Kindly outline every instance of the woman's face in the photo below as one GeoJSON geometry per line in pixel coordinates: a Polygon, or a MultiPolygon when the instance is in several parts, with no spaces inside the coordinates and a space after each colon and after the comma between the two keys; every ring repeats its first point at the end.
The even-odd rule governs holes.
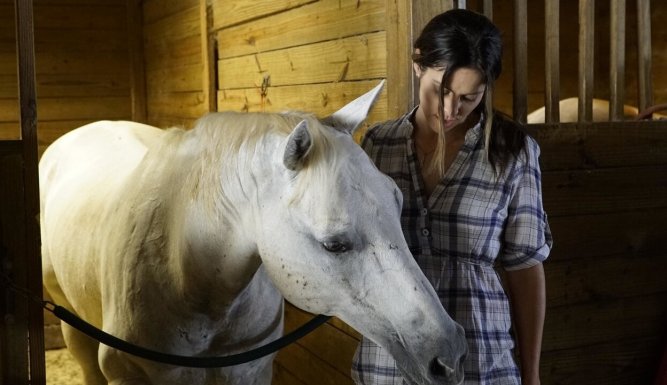
{"type": "Polygon", "coordinates": [[[444,71],[440,69],[428,68],[422,71],[415,62],[414,68],[419,80],[419,90],[420,108],[429,128],[436,132],[440,129],[440,113],[444,113],[444,131],[447,132],[460,125],[479,104],[483,98],[485,87],[482,74],[478,70],[469,68],[460,68],[451,73],[449,84],[445,84],[444,97],[444,111],[439,111],[439,103],[440,85],[444,71]]]}

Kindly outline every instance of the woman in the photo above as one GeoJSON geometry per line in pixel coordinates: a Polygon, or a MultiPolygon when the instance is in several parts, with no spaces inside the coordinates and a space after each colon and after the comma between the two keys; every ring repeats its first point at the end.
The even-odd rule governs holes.
{"type": "MultiPolygon", "coordinates": [[[[438,294],[445,309],[465,329],[470,352],[464,364],[466,384],[539,384],[539,361],[545,309],[545,282],[542,262],[547,258],[551,245],[551,236],[542,204],[538,145],[513,122],[493,110],[489,101],[494,82],[501,73],[502,44],[499,30],[484,16],[467,10],[451,10],[435,17],[428,23],[415,43],[413,66],[419,81],[419,106],[401,118],[372,127],[363,138],[362,146],[380,169],[395,180],[404,195],[402,226],[411,251],[438,294]],[[504,269],[509,299],[494,268],[496,264],[504,269]],[[520,359],[519,365],[514,361],[515,336],[520,359]]],[[[358,384],[402,384],[403,380],[389,354],[367,339],[363,339],[355,355],[351,374],[358,384]]]]}

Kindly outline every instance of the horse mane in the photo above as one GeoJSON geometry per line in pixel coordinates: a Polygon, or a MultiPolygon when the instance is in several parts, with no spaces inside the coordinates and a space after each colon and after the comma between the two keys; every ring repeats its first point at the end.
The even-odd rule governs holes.
{"type": "MultiPolygon", "coordinates": [[[[338,167],[340,158],[337,153],[334,143],[336,140],[334,130],[323,125],[314,115],[297,111],[291,111],[280,113],[245,113],[228,111],[207,114],[197,121],[192,132],[201,147],[200,170],[202,177],[219,186],[220,173],[223,173],[222,177],[235,178],[229,183],[238,184],[236,173],[242,169],[249,170],[255,153],[259,146],[271,137],[286,138],[300,121],[306,120],[312,141],[312,146],[296,179],[294,199],[298,199],[306,189],[315,186],[322,186],[322,182],[331,179],[332,170],[338,167]]],[[[272,143],[277,152],[277,143],[272,143]]],[[[226,191],[217,191],[224,196],[226,191]]],[[[267,163],[271,160],[266,158],[267,163]]]]}

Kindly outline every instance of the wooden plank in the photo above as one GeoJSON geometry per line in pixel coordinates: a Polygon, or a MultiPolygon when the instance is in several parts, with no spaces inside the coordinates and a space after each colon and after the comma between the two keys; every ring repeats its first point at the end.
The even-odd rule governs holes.
{"type": "MultiPolygon", "coordinates": [[[[26,250],[26,236],[25,197],[22,190],[23,180],[23,145],[21,141],[0,142],[0,178],[3,186],[0,190],[0,256],[3,262],[0,266],[0,271],[12,278],[16,284],[25,287],[27,283],[26,264],[23,260],[26,250]]],[[[0,381],[4,384],[19,384],[24,385],[29,383],[28,335],[29,331],[28,322],[28,305],[24,299],[3,288],[0,301],[0,381]]]]}
{"type": "Polygon", "coordinates": [[[549,223],[555,238],[555,244],[549,260],[562,262],[587,258],[625,254],[629,262],[635,257],[641,258],[647,256],[664,254],[664,230],[667,226],[667,208],[655,208],[648,210],[639,210],[591,215],[582,215],[555,217],[549,216],[549,223]]]}
{"type": "Polygon", "coordinates": [[[413,80],[414,76],[412,65],[412,58],[413,44],[411,15],[412,0],[386,0],[386,18],[387,22],[385,28],[387,36],[386,49],[386,57],[394,58],[387,61],[387,82],[386,87],[388,110],[394,118],[404,115],[414,107],[414,97],[415,93],[413,80]]]}
{"type": "MultiPolygon", "coordinates": [[[[4,141],[15,140],[20,140],[20,127],[18,123],[18,116],[17,118],[10,122],[0,122],[0,142],[4,141]]],[[[18,114],[18,110],[17,113],[18,114]]]]}
{"type": "Polygon", "coordinates": [[[84,5],[80,4],[76,5],[60,4],[49,5],[35,4],[34,25],[37,30],[64,30],[68,29],[89,30],[99,30],[97,29],[124,31],[126,30],[126,11],[124,2],[118,2],[113,5],[96,4],[98,5],[84,5]]]}
{"type": "Polygon", "coordinates": [[[148,110],[149,122],[156,118],[163,117],[171,119],[178,118],[195,119],[200,117],[207,112],[204,97],[202,92],[186,92],[159,94],[148,93],[148,110]]]}
{"type": "MultiPolygon", "coordinates": [[[[19,113],[17,101],[14,97],[14,99],[0,99],[0,123],[19,123],[19,113]]],[[[20,128],[16,133],[20,135],[20,128]]],[[[19,136],[16,138],[21,138],[19,136]]]]}
{"type": "Polygon", "coordinates": [[[482,13],[490,19],[493,20],[493,0],[483,0],[479,3],[481,4],[481,8],[480,12],[482,13]]]}
{"type": "Polygon", "coordinates": [[[664,122],[646,122],[634,122],[630,128],[627,123],[617,122],[602,122],[591,125],[563,124],[559,126],[534,126],[539,128],[530,131],[537,140],[541,147],[541,162],[543,171],[575,169],[591,169],[613,167],[622,167],[667,164],[667,138],[665,134],[664,122]]]}
{"type": "MultiPolygon", "coordinates": [[[[43,74],[77,74],[81,73],[88,74],[101,73],[118,75],[120,68],[126,69],[128,57],[124,55],[118,55],[112,52],[70,52],[52,51],[40,53],[39,59],[36,63],[36,73],[39,77],[43,74]]],[[[15,73],[15,63],[12,65],[16,58],[14,54],[0,53],[0,73],[5,74],[15,73]]]]}
{"type": "Polygon", "coordinates": [[[579,7],[579,83],[578,98],[579,102],[578,109],[578,122],[591,122],[593,113],[592,110],[592,102],[594,90],[594,47],[595,35],[594,22],[595,0],[579,0],[579,7]]]}
{"type": "Polygon", "coordinates": [[[150,71],[168,68],[173,68],[178,69],[184,66],[202,63],[202,54],[203,50],[201,36],[194,35],[171,41],[162,40],[158,43],[145,47],[143,51],[146,63],[145,64],[146,70],[150,71]]]}
{"type": "Polygon", "coordinates": [[[117,54],[124,54],[127,47],[127,42],[126,35],[120,30],[116,29],[110,30],[103,29],[75,30],[61,29],[54,33],[50,30],[38,30],[35,39],[35,50],[37,54],[48,51],[87,52],[113,52],[117,54]]]}
{"type": "Polygon", "coordinates": [[[554,307],[548,306],[544,329],[543,352],[571,349],[581,349],[593,345],[608,343],[610,338],[624,340],[651,336],[656,337],[656,332],[663,333],[667,312],[667,303],[665,299],[666,292],[635,297],[616,299],[603,299],[591,302],[554,307]]]}
{"type": "Polygon", "coordinates": [[[144,18],[144,24],[152,24],[159,20],[178,13],[198,5],[199,0],[143,0],[142,3],[144,18]]]}
{"type": "Polygon", "coordinates": [[[625,50],[626,28],[626,0],[612,0],[610,3],[610,100],[609,121],[624,120],[625,86],[625,50]]]}
{"type": "Polygon", "coordinates": [[[212,28],[216,30],[236,25],[241,23],[264,18],[312,3],[318,0],[278,0],[266,1],[244,0],[231,1],[215,0],[212,4],[213,23],[212,28]]]}
{"type": "Polygon", "coordinates": [[[559,11],[559,0],[545,0],[545,122],[548,124],[558,123],[560,114],[559,108],[560,94],[560,85],[559,42],[560,38],[559,23],[560,18],[559,11]]]}
{"type": "Polygon", "coordinates": [[[205,99],[205,103],[208,111],[217,111],[217,82],[215,64],[216,66],[216,54],[213,30],[213,13],[212,8],[208,0],[200,0],[199,5],[200,15],[201,63],[203,63],[203,69],[201,89],[204,93],[205,99]]]}
{"type": "MultiPolygon", "coordinates": [[[[40,246],[40,230],[38,220],[40,200],[39,195],[37,133],[37,102],[35,78],[35,70],[33,2],[15,0],[16,34],[17,44],[18,92],[22,150],[22,178],[20,190],[24,198],[21,207],[24,213],[25,247],[22,253],[16,255],[15,266],[17,270],[24,270],[25,280],[19,279],[17,283],[32,293],[43,293],[40,246]]],[[[27,307],[28,341],[24,342],[29,358],[30,383],[36,385],[46,384],[44,348],[43,310],[39,303],[30,302],[27,307]]]]}
{"type": "Polygon", "coordinates": [[[41,147],[46,147],[52,143],[61,136],[70,131],[100,119],[83,119],[79,120],[69,120],[47,121],[40,121],[38,124],[38,142],[41,147]]]}
{"type": "MultiPolygon", "coordinates": [[[[385,26],[385,0],[372,0],[360,2],[356,0],[342,0],[340,1],[320,1],[291,10],[266,17],[252,22],[221,30],[217,32],[218,52],[219,58],[223,59],[286,48],[353,36],[383,30],[385,26]]],[[[233,7],[236,2],[217,2],[233,7]]],[[[270,4],[270,2],[255,2],[252,4],[270,4]]]]}
{"type": "MultiPolygon", "coordinates": [[[[633,298],[667,293],[667,281],[663,275],[667,268],[667,252],[663,250],[657,253],[645,255],[637,255],[633,253],[626,253],[597,257],[591,257],[583,253],[570,254],[570,259],[561,260],[555,255],[551,257],[545,265],[545,274],[549,289],[547,293],[547,302],[550,307],[568,306],[586,303],[597,303],[617,300],[623,298],[633,298]]],[[[585,243],[586,235],[581,237],[581,243],[585,243]]]]}
{"type": "Polygon", "coordinates": [[[181,39],[185,37],[194,36],[199,36],[201,32],[200,27],[200,17],[199,4],[197,3],[188,8],[159,20],[153,23],[148,24],[144,23],[144,46],[149,47],[155,44],[169,44],[169,42],[181,39]]]}
{"type": "MultiPolygon", "coordinates": [[[[40,99],[38,107],[40,121],[57,120],[88,119],[131,119],[131,113],[130,105],[128,97],[100,97],[93,98],[84,97],[60,98],[44,98],[40,99]]],[[[15,121],[16,100],[0,99],[0,121],[8,122],[15,121]]]]}
{"type": "Polygon", "coordinates": [[[129,67],[130,97],[132,120],[138,122],[146,122],[146,93],[145,62],[143,44],[143,25],[142,8],[140,2],[133,0],[126,0],[128,30],[127,31],[127,41],[129,61],[129,67]]]}
{"type": "MultiPolygon", "coordinates": [[[[130,87],[127,79],[113,74],[95,73],[88,73],[86,74],[40,74],[36,81],[38,98],[82,96],[126,96],[130,94],[130,87]]],[[[16,85],[17,79],[16,74],[10,75],[0,75],[0,98],[4,98],[11,99],[16,97],[18,90],[16,85]]]]}
{"type": "Polygon", "coordinates": [[[328,385],[352,385],[355,383],[350,379],[349,369],[346,373],[342,373],[334,369],[325,362],[315,356],[298,344],[291,344],[279,351],[275,359],[278,364],[296,376],[303,382],[307,384],[328,385]]]}
{"type": "Polygon", "coordinates": [[[272,385],[310,385],[305,383],[278,363],[275,359],[273,363],[273,368],[272,385]]]}
{"type": "MultiPolygon", "coordinates": [[[[374,87],[378,84],[378,80],[368,80],[366,81],[313,84],[290,86],[270,87],[266,88],[263,97],[261,88],[253,88],[237,90],[222,90],[218,92],[218,110],[279,112],[285,110],[295,110],[311,112],[321,117],[329,115],[353,100],[356,96],[360,96],[374,87]]],[[[386,102],[387,94],[383,92],[375,104],[367,120],[369,122],[376,122],[386,120],[388,115],[386,102]]]]}
{"type": "MultiPolygon", "coordinates": [[[[434,16],[454,8],[454,1],[442,1],[420,0],[409,0],[412,2],[411,11],[411,29],[412,42],[417,39],[423,29],[426,25],[434,16]]],[[[418,79],[414,76],[412,76],[412,80],[413,84],[411,88],[412,93],[412,106],[419,104],[419,86],[418,79]]],[[[393,57],[390,52],[387,57],[393,57]]]]}
{"type": "Polygon", "coordinates": [[[89,5],[89,6],[94,4],[99,5],[119,5],[118,0],[37,0],[38,5],[89,5]]]}
{"type": "MultiPolygon", "coordinates": [[[[352,359],[358,343],[358,340],[354,338],[330,324],[326,323],[301,339],[297,343],[316,357],[320,358],[322,362],[342,373],[349,373],[352,363],[352,359]]],[[[312,314],[300,310],[294,307],[286,308],[285,315],[285,333],[295,329],[304,324],[313,318],[312,314]]]]}
{"type": "Polygon", "coordinates": [[[528,64],[527,51],[528,39],[527,0],[514,0],[514,12],[513,33],[514,37],[513,88],[513,118],[522,123],[526,124],[527,108],[527,90],[528,64]]]}
{"type": "Polygon", "coordinates": [[[667,174],[667,164],[663,165],[647,166],[639,168],[631,167],[622,168],[572,171],[556,171],[543,173],[543,196],[545,208],[551,217],[630,211],[641,209],[654,209],[667,207],[667,184],[664,179],[667,174]]]}
{"type": "Polygon", "coordinates": [[[638,65],[638,98],[638,109],[642,111],[653,105],[652,63],[651,22],[651,6],[650,1],[641,0],[637,0],[637,43],[638,51],[637,55],[638,65]]]}
{"type": "Polygon", "coordinates": [[[267,82],[272,86],[330,82],[349,80],[380,79],[386,74],[386,32],[378,32],[369,34],[304,46],[222,60],[218,61],[218,73],[219,89],[251,88],[258,87],[267,82]]]}
{"type": "Polygon", "coordinates": [[[201,64],[195,64],[174,68],[154,69],[146,73],[146,81],[152,93],[185,92],[203,91],[203,73],[201,64]]]}
{"type": "MultiPolygon", "coordinates": [[[[610,385],[623,385],[652,384],[654,375],[657,369],[657,360],[664,345],[662,339],[655,336],[644,336],[630,339],[611,338],[606,342],[574,349],[543,351],[541,361],[541,379],[544,384],[560,385],[581,384],[610,385]]],[[[632,328],[642,328],[638,324],[632,328]]]]}

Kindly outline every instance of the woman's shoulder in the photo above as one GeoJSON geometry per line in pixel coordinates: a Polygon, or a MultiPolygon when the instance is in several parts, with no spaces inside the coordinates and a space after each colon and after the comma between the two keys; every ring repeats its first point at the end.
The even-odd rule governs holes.
{"type": "Polygon", "coordinates": [[[408,137],[410,133],[408,131],[412,130],[412,126],[407,115],[399,118],[376,123],[370,126],[364,137],[372,140],[376,142],[386,140],[392,140],[397,138],[408,137]]]}
{"type": "Polygon", "coordinates": [[[401,118],[395,119],[387,120],[383,122],[376,123],[370,126],[367,135],[371,135],[374,139],[390,138],[394,137],[405,136],[405,132],[408,127],[405,125],[410,125],[410,121],[404,116],[400,117],[401,118]]]}

